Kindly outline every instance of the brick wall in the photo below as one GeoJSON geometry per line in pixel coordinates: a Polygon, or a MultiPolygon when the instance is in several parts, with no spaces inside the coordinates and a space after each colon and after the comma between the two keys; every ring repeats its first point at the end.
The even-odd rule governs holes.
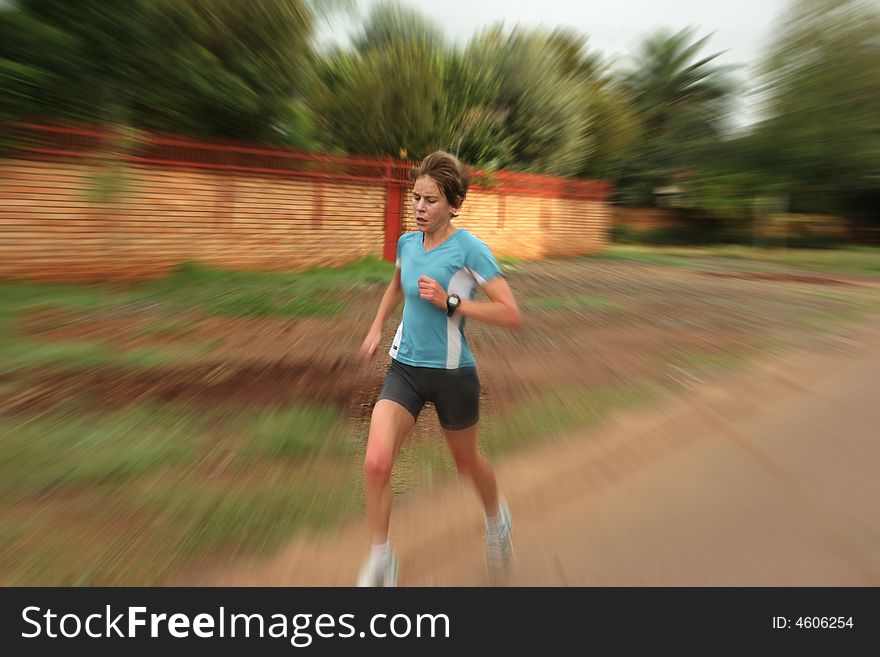
{"type": "MultiPolygon", "coordinates": [[[[150,164],[118,159],[110,166],[95,158],[57,150],[44,157],[28,154],[0,159],[0,278],[27,278],[49,280],[139,280],[162,276],[186,260],[227,268],[278,270],[299,270],[319,266],[339,266],[370,255],[382,258],[385,235],[387,184],[403,185],[401,231],[414,230],[410,185],[381,161],[352,160],[360,175],[293,171],[241,166],[211,168],[206,164],[150,160],[150,164]]],[[[562,195],[562,179],[511,173],[515,184],[471,188],[458,223],[485,241],[498,256],[537,258],[588,253],[605,248],[609,211],[601,184],[575,197],[562,195]]],[[[314,157],[323,166],[339,166],[326,158],[314,157]]]]}
{"type": "MultiPolygon", "coordinates": [[[[598,252],[607,246],[607,228],[609,224],[610,206],[603,201],[592,201],[520,194],[510,194],[478,187],[469,192],[456,223],[458,227],[466,228],[488,244],[495,255],[530,259],[578,255],[598,252]]],[[[404,193],[403,231],[416,230],[410,199],[411,187],[404,193]]]]}
{"type": "Polygon", "coordinates": [[[222,267],[247,269],[294,270],[323,265],[341,265],[369,255],[382,256],[385,189],[378,185],[300,180],[283,177],[233,174],[128,166],[114,174],[117,189],[108,201],[96,197],[99,180],[94,169],[84,165],[9,159],[0,161],[0,277],[73,280],[142,279],[164,275],[182,261],[193,260],[222,267]]]}

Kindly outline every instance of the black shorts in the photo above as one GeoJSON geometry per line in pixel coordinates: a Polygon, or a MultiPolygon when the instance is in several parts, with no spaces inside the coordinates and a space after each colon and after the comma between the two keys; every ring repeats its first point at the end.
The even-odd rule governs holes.
{"type": "Polygon", "coordinates": [[[480,384],[475,366],[455,369],[446,369],[410,366],[392,359],[379,398],[391,400],[403,406],[417,419],[426,401],[432,402],[436,409],[441,426],[445,429],[460,430],[473,426],[479,419],[480,384]]]}

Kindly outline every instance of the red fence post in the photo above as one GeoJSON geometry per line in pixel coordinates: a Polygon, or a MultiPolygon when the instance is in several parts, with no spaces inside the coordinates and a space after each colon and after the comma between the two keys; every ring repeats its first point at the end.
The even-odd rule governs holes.
{"type": "MultiPolygon", "coordinates": [[[[324,210],[325,178],[321,175],[315,179],[315,185],[313,203],[313,216],[312,227],[318,229],[322,227],[323,223],[324,210]]],[[[317,173],[322,174],[324,171],[323,162],[319,156],[315,161],[317,165],[317,173]]]]}
{"type": "Polygon", "coordinates": [[[386,187],[383,260],[395,263],[397,242],[400,235],[401,229],[403,186],[400,181],[395,179],[391,156],[386,156],[385,179],[386,187]]]}

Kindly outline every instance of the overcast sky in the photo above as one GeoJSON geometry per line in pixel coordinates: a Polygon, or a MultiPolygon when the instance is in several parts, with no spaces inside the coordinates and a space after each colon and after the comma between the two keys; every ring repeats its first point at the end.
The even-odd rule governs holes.
{"type": "MultiPolygon", "coordinates": [[[[432,2],[401,0],[401,4],[413,7],[434,21],[454,43],[463,45],[476,31],[500,21],[511,27],[518,24],[525,26],[571,27],[589,36],[589,46],[608,57],[621,58],[635,51],[637,45],[644,36],[659,28],[679,29],[690,26],[696,27],[698,36],[712,35],[705,49],[706,54],[725,51],[717,61],[726,64],[742,65],[738,75],[746,82],[753,77],[752,71],[768,42],[774,22],[788,4],[788,0],[606,0],[437,0],[432,2]]],[[[738,112],[738,123],[748,123],[754,116],[754,102],[745,98],[738,112]]],[[[361,16],[366,16],[370,6],[377,0],[356,0],[361,16]]],[[[343,22],[335,22],[335,32],[339,34],[352,31],[343,22]]]]}

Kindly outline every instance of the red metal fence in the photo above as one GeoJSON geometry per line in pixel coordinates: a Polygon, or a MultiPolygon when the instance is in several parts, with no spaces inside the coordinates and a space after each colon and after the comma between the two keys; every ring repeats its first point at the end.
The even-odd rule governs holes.
{"type": "MultiPolygon", "coordinates": [[[[394,159],[390,156],[383,158],[352,156],[338,156],[302,152],[280,146],[256,145],[228,140],[200,141],[181,136],[88,126],[73,126],[17,122],[6,124],[4,131],[5,150],[18,157],[25,156],[39,158],[77,158],[106,157],[133,164],[218,170],[373,183],[379,181],[405,185],[409,183],[409,171],[417,162],[394,159]]],[[[583,180],[508,171],[489,172],[475,169],[472,188],[500,193],[587,200],[605,200],[609,189],[608,181],[583,180]]]]}

